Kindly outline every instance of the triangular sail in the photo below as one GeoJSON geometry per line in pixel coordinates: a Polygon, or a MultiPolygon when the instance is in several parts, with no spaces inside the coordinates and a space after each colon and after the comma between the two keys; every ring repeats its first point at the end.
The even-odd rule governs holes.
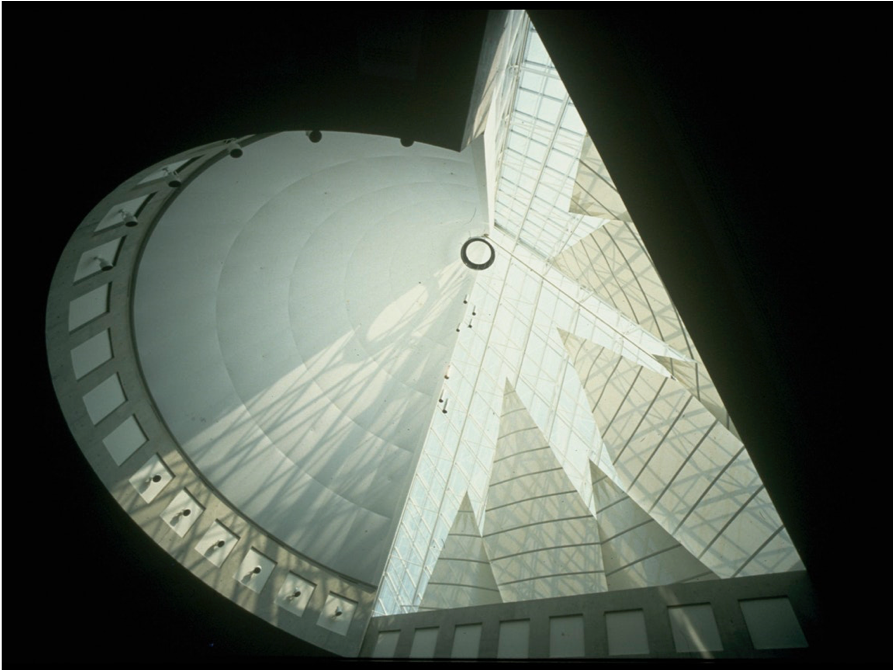
{"type": "Polygon", "coordinates": [[[497,582],[505,602],[606,591],[606,586],[595,519],[564,471],[554,453],[510,383],[506,381],[502,415],[487,501],[484,528],[484,540],[497,582]]]}
{"type": "Polygon", "coordinates": [[[421,602],[420,609],[443,609],[491,604],[502,601],[467,493],[463,499],[450,531],[444,543],[421,602]]]}

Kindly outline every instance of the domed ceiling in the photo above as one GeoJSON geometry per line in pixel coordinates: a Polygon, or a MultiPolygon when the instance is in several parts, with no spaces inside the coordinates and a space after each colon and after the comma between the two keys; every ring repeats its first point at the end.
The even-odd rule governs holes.
{"type": "Polygon", "coordinates": [[[406,149],[392,138],[331,133],[320,144],[311,144],[304,133],[285,133],[252,143],[241,159],[216,162],[193,181],[159,219],[140,260],[133,303],[137,349],[148,387],[163,419],[191,461],[230,502],[282,542],[334,570],[371,585],[378,582],[452,352],[474,274],[460,261],[459,250],[467,237],[487,230],[485,202],[480,198],[471,150],[461,154],[419,144],[406,149]]]}

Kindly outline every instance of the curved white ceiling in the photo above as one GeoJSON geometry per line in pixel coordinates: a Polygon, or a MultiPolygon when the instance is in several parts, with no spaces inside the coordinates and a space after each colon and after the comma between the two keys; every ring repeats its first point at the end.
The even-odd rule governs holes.
{"type": "Polygon", "coordinates": [[[338,572],[377,585],[438,395],[474,275],[458,258],[463,240],[487,229],[470,151],[457,153],[419,144],[407,149],[391,138],[331,133],[314,145],[301,133],[284,133],[247,146],[243,158],[218,161],[186,186],[155,226],[140,261],[133,304],[135,338],[146,382],[169,429],[204,476],[244,514],[292,548],[338,572]]]}

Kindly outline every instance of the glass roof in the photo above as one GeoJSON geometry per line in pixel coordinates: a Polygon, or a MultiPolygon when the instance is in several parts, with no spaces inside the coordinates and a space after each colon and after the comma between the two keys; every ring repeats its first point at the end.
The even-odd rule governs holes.
{"type": "Polygon", "coordinates": [[[491,240],[498,251],[493,266],[477,274],[443,386],[380,587],[375,613],[379,615],[801,569],[797,554],[604,165],[531,22],[523,20],[499,90],[509,98],[505,116],[497,100],[490,112],[505,120],[495,130],[497,182],[491,240]]]}

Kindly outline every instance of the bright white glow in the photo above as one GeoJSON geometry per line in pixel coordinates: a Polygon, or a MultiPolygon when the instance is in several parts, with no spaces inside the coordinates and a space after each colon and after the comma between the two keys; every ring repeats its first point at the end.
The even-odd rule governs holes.
{"type": "MultiPolygon", "coordinates": [[[[591,551],[609,551],[614,571],[607,584],[619,588],[789,570],[802,566],[634,226],[534,28],[521,21],[523,51],[503,68],[517,88],[508,123],[496,126],[498,178],[491,240],[498,249],[493,267],[478,274],[468,301],[478,312],[473,329],[459,333],[444,391],[451,403],[448,415],[434,414],[376,602],[376,615],[417,611],[436,568],[439,594],[446,592],[441,582],[448,571],[438,558],[466,494],[480,533],[484,533],[493,499],[491,476],[507,380],[542,434],[584,507],[598,520],[601,537],[591,551]],[[651,559],[636,554],[636,532],[644,542],[662,542],[663,558],[651,559]],[[628,501],[611,515],[599,513],[599,506],[622,498],[628,501]],[[593,491],[593,472],[605,478],[600,503],[593,491]],[[629,538],[613,537],[635,527],[629,538]]],[[[500,586],[503,600],[515,598],[500,586]]],[[[512,90],[505,82],[497,90],[512,90]]]]}

